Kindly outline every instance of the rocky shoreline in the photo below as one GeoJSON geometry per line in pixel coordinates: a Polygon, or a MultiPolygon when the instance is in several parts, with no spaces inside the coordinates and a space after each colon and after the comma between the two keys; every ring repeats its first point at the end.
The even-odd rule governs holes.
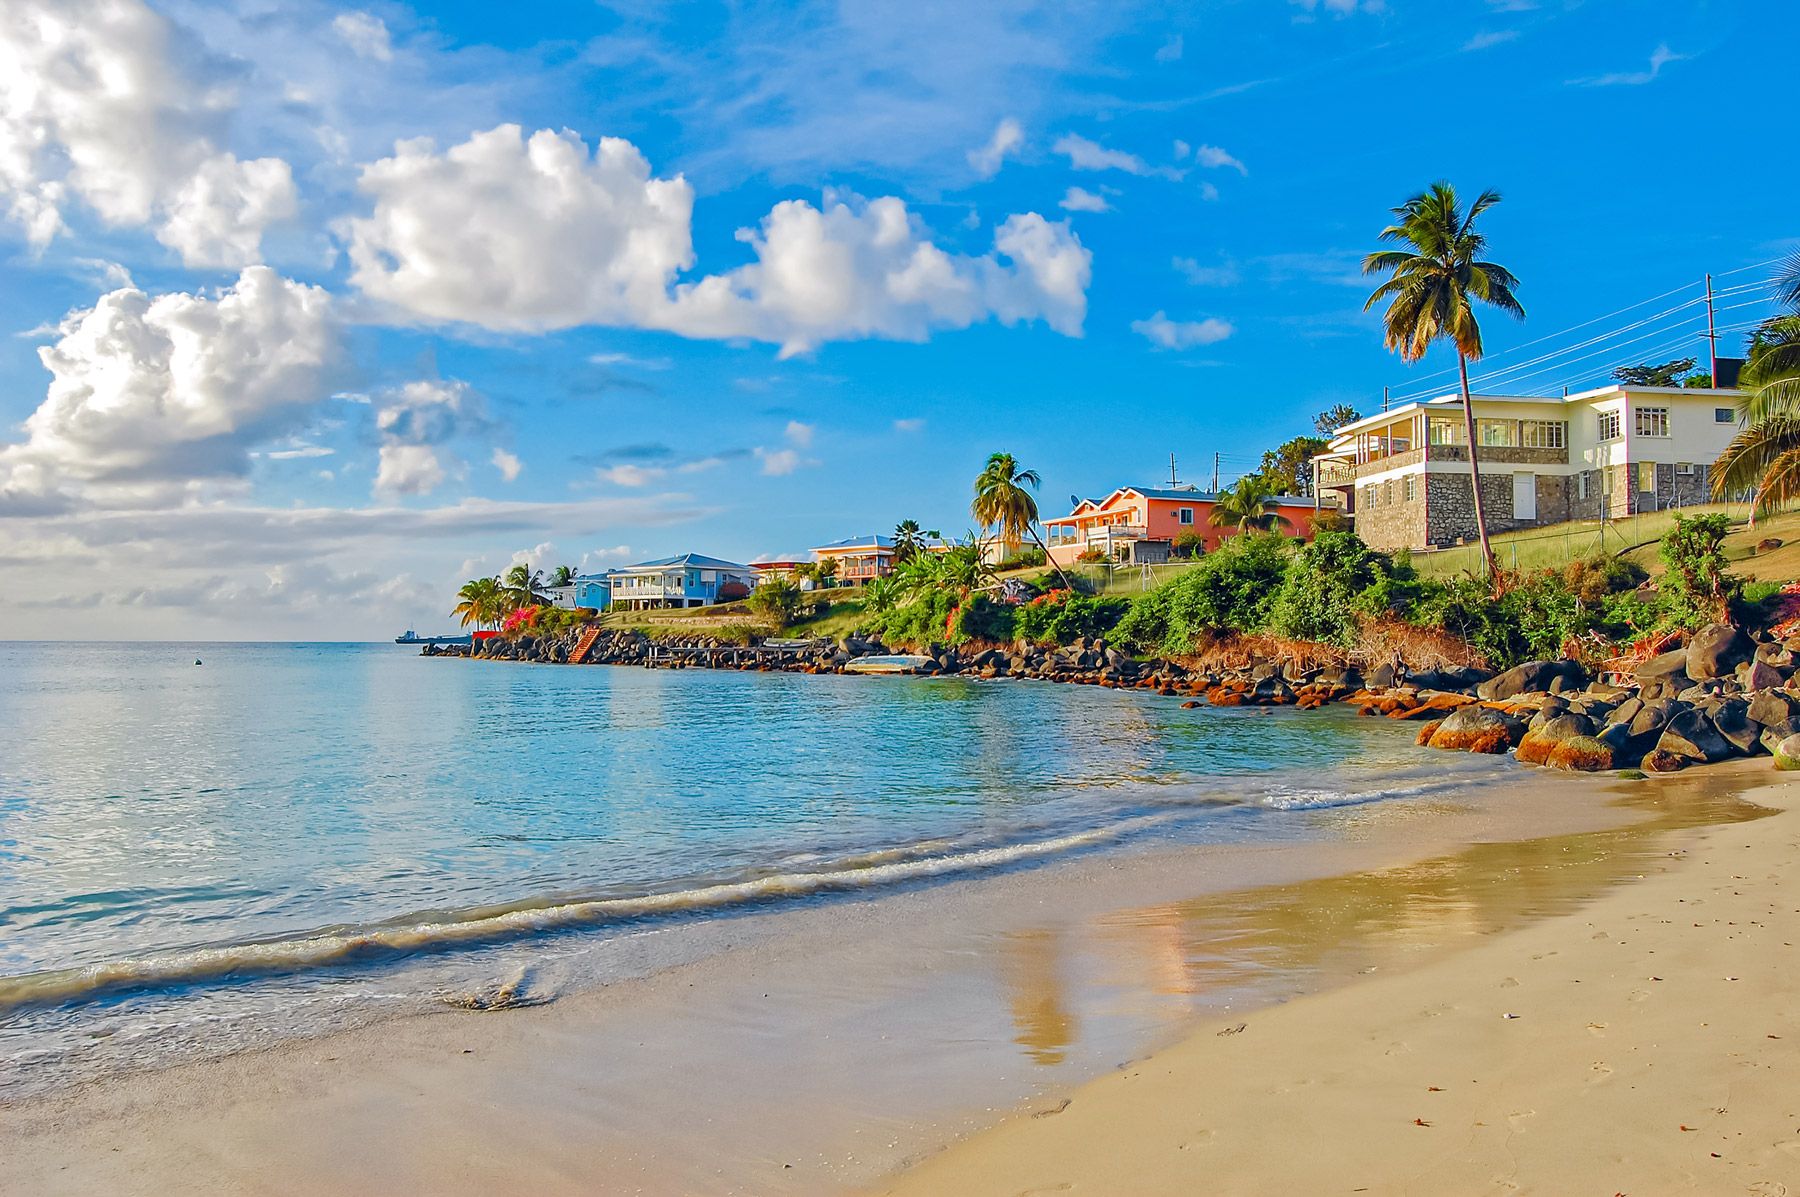
{"type": "MultiPolygon", "coordinates": [[[[1771,755],[1778,769],[1800,769],[1800,636],[1782,639],[1717,623],[1696,631],[1687,644],[1602,678],[1573,660],[1532,661],[1497,674],[1474,668],[1409,669],[1404,663],[1316,663],[1289,656],[1230,668],[1209,668],[1193,661],[1133,658],[1097,637],[1062,647],[1027,645],[975,648],[933,645],[919,655],[918,674],[1025,679],[1143,690],[1184,699],[1183,707],[1258,705],[1315,709],[1331,702],[1355,705],[1360,715],[1421,722],[1417,743],[1439,749],[1489,753],[1513,751],[1521,762],[1573,771],[1638,770],[1661,773],[1742,756],[1771,755]]],[[[462,646],[426,646],[422,655],[526,662],[721,668],[766,672],[841,673],[858,658],[894,652],[875,638],[740,644],[705,636],[655,637],[628,629],[602,632],[582,651],[583,628],[553,636],[495,639],[462,646]]]]}

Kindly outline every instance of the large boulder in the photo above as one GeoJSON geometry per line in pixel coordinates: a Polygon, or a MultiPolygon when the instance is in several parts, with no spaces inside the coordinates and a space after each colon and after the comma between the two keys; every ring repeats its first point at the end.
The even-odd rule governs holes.
{"type": "Polygon", "coordinates": [[[1759,661],[1752,661],[1739,666],[1737,673],[1737,681],[1747,691],[1755,691],[1780,687],[1787,679],[1783,672],[1772,666],[1759,661]]]}
{"type": "Polygon", "coordinates": [[[1654,748],[1673,715],[1681,708],[1669,698],[1654,698],[1649,700],[1629,699],[1614,711],[1611,721],[1598,733],[1597,738],[1611,747],[1618,759],[1628,760],[1640,757],[1654,748]]]}
{"type": "Polygon", "coordinates": [[[1477,688],[1478,697],[1486,701],[1499,701],[1512,698],[1521,694],[1548,692],[1553,689],[1578,688],[1586,682],[1586,673],[1578,663],[1565,660],[1541,660],[1523,663],[1481,683],[1477,688]]]}
{"type": "Polygon", "coordinates": [[[1731,698],[1720,702],[1707,715],[1717,732],[1740,753],[1751,754],[1755,752],[1762,729],[1761,725],[1751,720],[1747,713],[1749,704],[1740,698],[1731,698]]]}
{"type": "Polygon", "coordinates": [[[1611,748],[1596,738],[1586,735],[1577,735],[1569,738],[1556,745],[1547,758],[1546,764],[1551,767],[1568,771],[1595,772],[1613,769],[1614,754],[1611,748]]]}
{"type": "Polygon", "coordinates": [[[1640,685],[1656,683],[1671,684],[1678,688],[1685,688],[1691,679],[1687,669],[1688,649],[1678,648],[1641,662],[1632,671],[1640,685]]]}
{"type": "Polygon", "coordinates": [[[1782,742],[1795,735],[1800,735],[1800,718],[1790,718],[1779,723],[1764,727],[1759,737],[1759,743],[1772,754],[1777,752],[1782,742]]]}
{"type": "MultiPolygon", "coordinates": [[[[1539,724],[1536,720],[1519,741],[1515,755],[1520,762],[1530,764],[1544,764],[1551,758],[1554,749],[1570,739],[1592,737],[1593,727],[1587,719],[1580,715],[1564,713],[1555,715],[1539,724]]],[[[1611,750],[1607,748],[1609,760],[1611,750]]]]}
{"type": "Polygon", "coordinates": [[[1712,723],[1699,711],[1690,708],[1682,710],[1671,719],[1656,744],[1656,750],[1693,763],[1712,763],[1736,755],[1737,749],[1719,733],[1712,723]]]}
{"type": "Polygon", "coordinates": [[[1484,707],[1471,705],[1459,708],[1444,719],[1431,736],[1429,746],[1435,748],[1494,754],[1503,753],[1521,738],[1524,726],[1522,721],[1504,712],[1484,707]]]}
{"type": "Polygon", "coordinates": [[[1795,696],[1778,690],[1762,690],[1753,694],[1748,702],[1747,714],[1750,719],[1766,727],[1781,723],[1795,715],[1797,707],[1795,696]]]}
{"type": "Polygon", "coordinates": [[[1777,744],[1773,751],[1775,766],[1778,770],[1787,771],[1800,770],[1800,735],[1792,735],[1785,738],[1777,744]]]}
{"type": "Polygon", "coordinates": [[[1720,623],[1708,625],[1695,632],[1688,645],[1686,668],[1689,675],[1697,681],[1727,676],[1733,672],[1738,664],[1750,658],[1754,649],[1751,643],[1734,625],[1720,623]]]}

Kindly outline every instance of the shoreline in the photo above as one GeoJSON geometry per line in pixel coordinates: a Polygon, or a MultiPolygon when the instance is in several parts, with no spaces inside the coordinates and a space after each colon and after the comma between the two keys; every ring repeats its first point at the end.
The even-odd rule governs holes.
{"type": "MultiPolygon", "coordinates": [[[[632,1179],[604,1191],[837,1192],[865,1186],[1032,1095],[1064,1090],[1182,1034],[1221,1003],[1258,1005],[1355,979],[1350,957],[1400,950],[1394,968],[1472,931],[1448,926],[1398,948],[1362,933],[1395,934],[1392,878],[1331,898],[1365,904],[1372,923],[1349,927],[1350,953],[1296,930],[1292,891],[1497,845],[1482,868],[1504,868],[1515,845],[1541,843],[1543,828],[1647,844],[1675,801],[1607,783],[1531,773],[1481,806],[1413,799],[1308,813],[1341,840],[1244,848],[1179,848],[1126,860],[1102,857],[811,910],[724,920],[700,929],[716,950],[650,976],[566,995],[537,1008],[402,1019],[160,1072],[127,1075],[0,1108],[0,1138],[31,1165],[29,1191],[236,1191],[253,1165],[283,1168],[280,1192],[343,1192],[381,1174],[383,1188],[462,1192],[523,1179],[546,1191],[594,1191],[576,1178],[596,1173],[632,1179]],[[1243,951],[1288,953],[1275,981],[1217,959],[1181,959],[1209,917],[1221,928],[1267,922],[1281,931],[1243,951]],[[347,1134],[372,1118],[386,1141],[422,1144],[402,1160],[338,1159],[318,1135],[333,1128],[347,1134]],[[675,1158],[703,1143],[711,1173],[671,1170],[675,1158]],[[1226,895],[1250,905],[1198,916],[1188,907],[1226,895]],[[749,1112],[729,1097],[759,1090],[772,1109],[749,1112]],[[704,1116],[704,1127],[671,1132],[681,1111],[704,1116]],[[794,1158],[773,1163],[770,1144],[786,1142],[794,1158]],[[826,1080],[809,1091],[783,1069],[826,1080]],[[794,919],[764,938],[758,924],[794,919]],[[717,1174],[737,1158],[736,1182],[717,1174]]],[[[1550,887],[1613,885],[1603,863],[1592,877],[1545,876],[1550,887]]],[[[1695,777],[1662,781],[1646,789],[1714,789],[1695,777]]]]}
{"type": "Polygon", "coordinates": [[[1742,798],[1770,809],[1767,818],[1692,829],[1637,882],[1617,887],[1576,913],[1536,923],[1399,976],[1369,977],[1237,1020],[1217,1020],[1170,1047],[956,1144],[869,1191],[888,1195],[1103,1191],[1152,1195],[1200,1192],[1612,1192],[1784,1194],[1800,1173],[1800,1122],[1787,1079],[1800,1069],[1800,1016],[1789,1000],[1800,975],[1800,882],[1790,870],[1800,845],[1800,783],[1746,785],[1742,798]]]}

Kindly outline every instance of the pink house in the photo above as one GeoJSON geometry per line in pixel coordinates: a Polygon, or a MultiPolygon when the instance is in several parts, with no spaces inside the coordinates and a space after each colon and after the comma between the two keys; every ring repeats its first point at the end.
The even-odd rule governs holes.
{"type": "MultiPolygon", "coordinates": [[[[1166,489],[1122,487],[1100,500],[1083,499],[1068,516],[1043,521],[1050,557],[1060,565],[1069,565],[1091,550],[1110,560],[1143,561],[1152,553],[1162,560],[1168,546],[1190,534],[1200,536],[1206,551],[1213,551],[1234,530],[1212,526],[1209,518],[1218,494],[1191,488],[1166,489]]],[[[1282,530],[1288,535],[1310,537],[1317,508],[1313,499],[1280,495],[1276,510],[1288,523],[1282,530]]]]}

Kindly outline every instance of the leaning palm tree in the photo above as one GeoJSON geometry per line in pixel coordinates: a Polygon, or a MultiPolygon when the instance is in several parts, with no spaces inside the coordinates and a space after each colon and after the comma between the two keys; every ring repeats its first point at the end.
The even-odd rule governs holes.
{"type": "Polygon", "coordinates": [[[565,587],[573,584],[575,573],[573,567],[565,564],[556,567],[551,573],[547,584],[553,588],[565,587]]]}
{"type": "Polygon", "coordinates": [[[459,600],[451,614],[460,617],[461,626],[467,627],[473,624],[479,627],[485,627],[498,621],[503,607],[502,588],[499,579],[491,577],[472,579],[457,591],[459,600]]]}
{"type": "Polygon", "coordinates": [[[512,567],[504,577],[503,588],[508,602],[514,610],[549,602],[549,596],[545,591],[545,585],[542,571],[532,569],[528,564],[519,564],[512,567]]]}
{"type": "Polygon", "coordinates": [[[1040,486],[1041,478],[1035,471],[1021,469],[1012,454],[996,452],[990,455],[983,470],[975,481],[971,513],[984,529],[991,528],[1003,543],[1018,543],[1028,536],[1037,544],[1066,587],[1070,585],[1068,578],[1050,557],[1048,549],[1036,530],[1039,514],[1037,503],[1031,492],[1040,486]]]}
{"type": "Polygon", "coordinates": [[[1279,512],[1279,499],[1276,489],[1260,474],[1251,474],[1239,479],[1237,483],[1219,494],[1208,516],[1209,523],[1216,527],[1235,529],[1238,533],[1270,532],[1291,526],[1291,522],[1279,512]]]}
{"type": "Polygon", "coordinates": [[[1800,497],[1800,254],[1785,262],[1773,281],[1774,290],[1789,310],[1764,321],[1752,332],[1739,382],[1746,394],[1739,402],[1739,415],[1744,427],[1715,464],[1711,478],[1715,497],[1725,500],[1748,491],[1755,492],[1753,515],[1764,515],[1800,497]]]}
{"type": "Polygon", "coordinates": [[[1514,293],[1519,281],[1504,267],[1482,259],[1487,239],[1474,227],[1481,214],[1501,201],[1498,191],[1483,191],[1465,213],[1454,187],[1440,180],[1392,211],[1397,221],[1383,230],[1379,239],[1407,247],[1368,254],[1362,264],[1364,274],[1391,276],[1367,300],[1364,311],[1388,300],[1384,317],[1385,346],[1409,363],[1422,359],[1434,341],[1451,340],[1457,353],[1476,529],[1488,577],[1494,577],[1497,566],[1489,539],[1476,450],[1477,442],[1467,363],[1482,358],[1483,343],[1473,304],[1481,301],[1522,320],[1525,313],[1514,293]]]}

